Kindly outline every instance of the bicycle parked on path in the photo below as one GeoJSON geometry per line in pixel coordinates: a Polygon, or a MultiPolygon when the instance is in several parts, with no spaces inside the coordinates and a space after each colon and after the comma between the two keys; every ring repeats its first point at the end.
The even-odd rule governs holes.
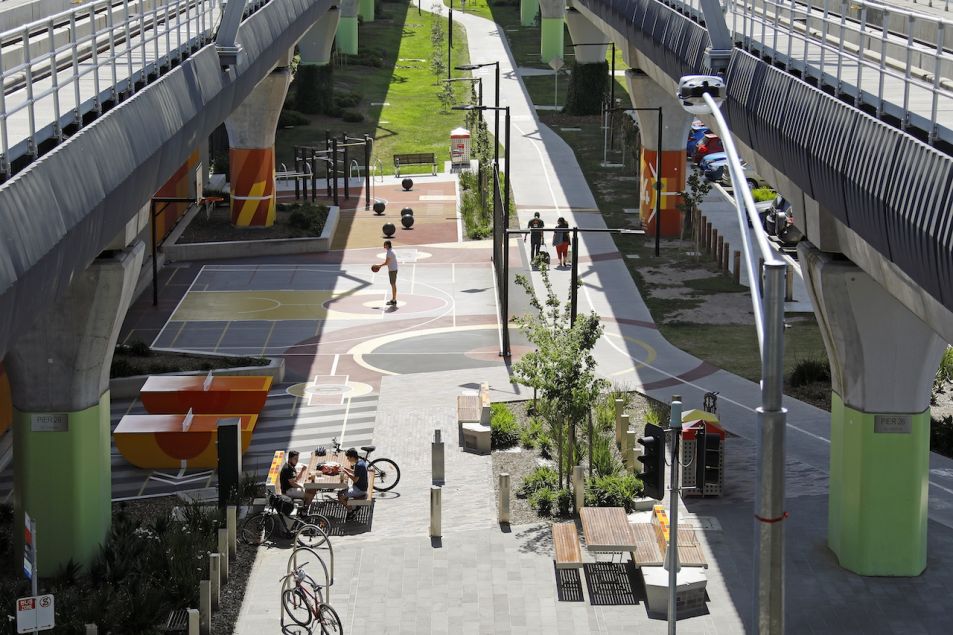
{"type": "MultiPolygon", "coordinates": [[[[400,470],[396,462],[388,458],[379,458],[372,461],[369,459],[370,455],[376,448],[376,446],[361,446],[361,450],[365,452],[362,457],[368,464],[368,469],[375,471],[374,490],[376,491],[385,492],[389,491],[395,487],[399,481],[400,477],[400,470]]],[[[336,455],[341,452],[341,444],[337,442],[337,438],[333,438],[332,443],[336,455]]]]}
{"type": "Polygon", "coordinates": [[[282,578],[282,582],[289,577],[294,576],[294,586],[283,591],[281,596],[283,609],[296,624],[308,628],[316,620],[322,635],[333,635],[343,633],[343,629],[339,616],[333,608],[323,600],[322,586],[304,572],[304,563],[282,578]]]}
{"type": "Polygon", "coordinates": [[[250,516],[243,521],[240,530],[240,538],[246,545],[259,546],[271,538],[277,530],[281,537],[295,539],[304,546],[315,548],[324,544],[331,525],[327,518],[319,514],[305,512],[302,508],[296,516],[291,515],[294,508],[293,500],[286,496],[270,494],[268,508],[250,516]]]}

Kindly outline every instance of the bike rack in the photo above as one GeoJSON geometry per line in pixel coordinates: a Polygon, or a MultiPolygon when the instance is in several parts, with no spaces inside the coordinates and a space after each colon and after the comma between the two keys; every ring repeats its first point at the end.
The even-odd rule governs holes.
{"type": "MultiPolygon", "coordinates": [[[[330,603],[330,590],[333,583],[333,573],[329,574],[328,568],[319,554],[313,548],[307,547],[296,547],[290,555],[286,569],[287,573],[282,579],[282,585],[279,593],[280,619],[280,624],[283,633],[286,627],[291,626],[299,626],[292,621],[291,623],[286,623],[286,612],[283,603],[283,597],[286,590],[293,588],[293,571],[298,565],[299,553],[307,552],[316,559],[321,565],[324,572],[325,582],[326,583],[322,590],[324,594],[323,603],[330,603]]],[[[330,550],[330,542],[328,539],[327,543],[330,550]]],[[[324,532],[315,526],[318,530],[324,532]]]]}
{"type": "Polygon", "coordinates": [[[350,162],[349,171],[349,178],[355,178],[355,170],[357,174],[356,178],[360,178],[361,174],[361,167],[358,163],[356,159],[352,159],[350,162]]]}
{"type": "MultiPolygon", "coordinates": [[[[330,566],[330,573],[328,576],[328,570],[322,559],[322,566],[325,567],[326,576],[329,587],[334,583],[334,558],[333,547],[331,543],[330,536],[322,529],[316,525],[305,525],[296,533],[293,544],[294,550],[292,554],[292,558],[299,549],[305,549],[317,554],[314,548],[301,545],[298,540],[298,534],[304,529],[308,527],[313,527],[325,536],[325,540],[322,544],[327,546],[329,552],[330,566]]],[[[293,561],[289,559],[289,568],[293,561]]],[[[287,570],[290,572],[290,568],[287,570]]]]}

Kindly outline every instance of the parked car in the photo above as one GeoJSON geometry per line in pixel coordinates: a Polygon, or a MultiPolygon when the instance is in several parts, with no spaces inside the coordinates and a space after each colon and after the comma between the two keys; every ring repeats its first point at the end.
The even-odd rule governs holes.
{"type": "Polygon", "coordinates": [[[696,119],[693,123],[688,135],[687,146],[687,155],[693,157],[697,148],[698,143],[703,139],[706,134],[712,132],[701,121],[696,119]]]}
{"type": "MultiPolygon", "coordinates": [[[[714,182],[720,182],[727,186],[731,187],[731,180],[727,164],[727,154],[723,152],[713,152],[705,156],[699,163],[699,167],[708,180],[714,182]]],[[[754,170],[750,165],[742,160],[742,167],[744,171],[745,178],[751,188],[761,187],[763,180],[754,170]]]]}
{"type": "Polygon", "coordinates": [[[694,153],[693,159],[696,164],[700,162],[703,157],[711,153],[725,151],[720,137],[708,131],[699,142],[694,153]]]}

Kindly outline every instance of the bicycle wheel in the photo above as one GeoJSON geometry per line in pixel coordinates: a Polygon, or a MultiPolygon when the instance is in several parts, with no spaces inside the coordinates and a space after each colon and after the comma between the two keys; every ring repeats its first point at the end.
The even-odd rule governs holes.
{"type": "Polygon", "coordinates": [[[378,491],[388,491],[394,488],[400,480],[400,471],[396,463],[390,459],[382,458],[371,462],[370,466],[375,470],[376,474],[374,485],[374,489],[378,491]]]}
{"type": "Polygon", "coordinates": [[[275,526],[275,520],[274,515],[260,512],[245,519],[241,527],[240,536],[243,543],[253,546],[259,546],[265,542],[273,533],[275,526]]]}
{"type": "MultiPolygon", "coordinates": [[[[295,544],[315,549],[320,547],[326,543],[328,539],[327,533],[319,524],[299,522],[304,523],[296,526],[295,540],[295,544]]],[[[325,518],[326,526],[328,526],[325,518]]]]}
{"type": "Polygon", "coordinates": [[[339,635],[343,633],[343,628],[339,617],[335,610],[328,604],[323,604],[319,607],[317,617],[320,628],[321,635],[339,635]]]}
{"type": "Polygon", "coordinates": [[[296,588],[285,589],[282,593],[282,605],[284,610],[295,623],[302,626],[308,626],[312,621],[314,617],[310,601],[301,589],[296,587],[296,588]]]}

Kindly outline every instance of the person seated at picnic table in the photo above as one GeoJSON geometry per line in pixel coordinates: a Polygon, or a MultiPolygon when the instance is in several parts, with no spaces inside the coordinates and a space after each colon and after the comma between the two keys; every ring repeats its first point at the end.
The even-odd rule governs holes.
{"type": "Polygon", "coordinates": [[[366,461],[360,457],[358,451],[354,448],[349,448],[345,454],[346,458],[353,467],[353,469],[346,467],[342,469],[344,473],[352,483],[347,489],[338,490],[338,500],[350,511],[352,511],[348,503],[348,499],[358,499],[366,497],[369,485],[368,476],[368,467],[366,461]]]}
{"type": "Polygon", "coordinates": [[[288,460],[282,468],[279,474],[279,481],[281,493],[286,496],[293,499],[302,499],[305,506],[309,505],[317,492],[313,490],[309,491],[304,489],[303,482],[307,477],[308,470],[306,465],[298,465],[299,452],[294,450],[288,451],[288,460]]]}

